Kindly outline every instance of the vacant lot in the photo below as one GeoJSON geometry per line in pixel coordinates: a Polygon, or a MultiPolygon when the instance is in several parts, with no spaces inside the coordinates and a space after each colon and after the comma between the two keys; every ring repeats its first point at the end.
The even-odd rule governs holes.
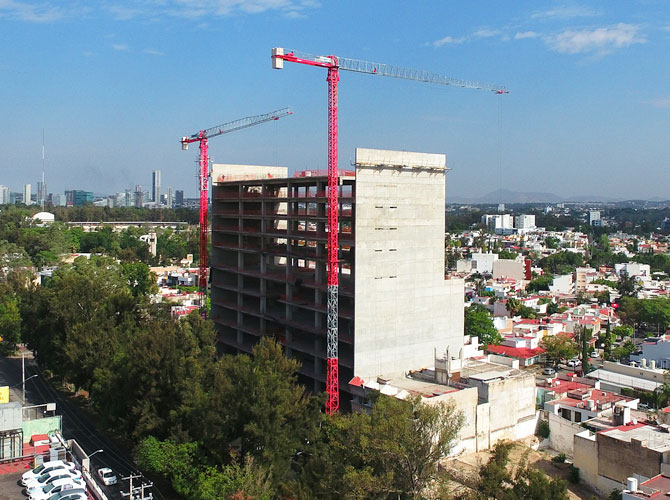
{"type": "MultiPolygon", "coordinates": [[[[567,481],[568,464],[555,464],[551,462],[552,453],[541,451],[535,451],[523,443],[516,443],[510,455],[510,467],[514,470],[525,459],[534,467],[543,471],[552,478],[559,477],[567,481]]],[[[473,454],[468,454],[449,461],[444,465],[451,475],[460,484],[455,484],[455,490],[467,489],[467,485],[472,485],[477,480],[479,467],[483,464],[487,463],[491,454],[485,451],[473,454]]],[[[601,498],[583,484],[573,484],[568,481],[569,496],[570,500],[588,500],[594,497],[601,498]]]]}

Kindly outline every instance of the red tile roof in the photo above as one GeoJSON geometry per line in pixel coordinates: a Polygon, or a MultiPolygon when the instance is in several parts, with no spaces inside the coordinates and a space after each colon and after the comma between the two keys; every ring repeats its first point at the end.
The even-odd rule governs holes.
{"type": "Polygon", "coordinates": [[[540,355],[546,351],[540,347],[531,349],[529,348],[520,348],[512,347],[501,345],[488,345],[486,350],[493,353],[510,357],[522,359],[526,359],[534,357],[540,355]]]}
{"type": "Polygon", "coordinates": [[[613,427],[599,431],[598,433],[604,433],[609,432],[615,430],[619,430],[625,432],[643,427],[648,425],[648,424],[640,422],[636,424],[630,423],[615,427],[613,427]]]}

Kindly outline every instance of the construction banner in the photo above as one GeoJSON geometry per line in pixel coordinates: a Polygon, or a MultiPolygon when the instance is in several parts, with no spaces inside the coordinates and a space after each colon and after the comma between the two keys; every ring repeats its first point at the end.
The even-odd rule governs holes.
{"type": "Polygon", "coordinates": [[[9,403],[9,386],[3,386],[1,387],[0,388],[0,403],[9,403]]]}

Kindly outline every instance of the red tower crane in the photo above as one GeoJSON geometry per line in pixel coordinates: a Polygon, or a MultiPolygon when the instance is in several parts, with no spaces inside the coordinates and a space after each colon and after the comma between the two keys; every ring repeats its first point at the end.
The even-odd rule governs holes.
{"type": "Polygon", "coordinates": [[[339,244],[338,237],[339,226],[338,159],[338,92],[339,70],[343,70],[459,87],[490,91],[500,94],[508,93],[504,87],[480,84],[475,82],[455,79],[431,72],[366,61],[344,58],[332,55],[320,56],[279,48],[272,48],[273,69],[283,69],[284,61],[293,62],[327,69],[328,95],[328,257],[327,277],[328,282],[327,303],[327,366],[326,387],[328,398],[326,405],[326,413],[331,414],[337,411],[339,407],[338,324],[339,244]]]}
{"type": "Polygon", "coordinates": [[[250,116],[200,131],[188,137],[184,137],[180,139],[182,150],[188,150],[189,143],[200,142],[199,169],[198,175],[200,198],[200,252],[199,275],[199,286],[201,294],[201,300],[200,307],[202,316],[206,318],[207,270],[208,263],[207,258],[208,226],[207,216],[208,204],[209,163],[208,148],[208,139],[214,137],[275,120],[293,113],[288,107],[266,114],[250,116]]]}

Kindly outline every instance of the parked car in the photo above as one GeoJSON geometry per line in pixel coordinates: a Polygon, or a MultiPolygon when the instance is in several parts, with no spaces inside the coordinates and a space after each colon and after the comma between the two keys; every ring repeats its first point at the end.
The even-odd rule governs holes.
{"type": "Polygon", "coordinates": [[[27,482],[37,478],[44,474],[57,469],[61,469],[74,470],[76,465],[72,462],[67,462],[60,460],[51,461],[45,462],[41,465],[23,474],[21,482],[25,486],[27,482]]]}
{"type": "Polygon", "coordinates": [[[98,469],[98,475],[102,482],[107,486],[116,484],[118,480],[116,475],[111,469],[107,467],[102,468],[98,469]]]}
{"type": "Polygon", "coordinates": [[[578,359],[572,359],[567,362],[567,366],[570,367],[577,367],[581,366],[581,361],[578,359]]]}
{"type": "Polygon", "coordinates": [[[44,486],[58,479],[65,479],[69,478],[74,479],[74,478],[81,479],[81,472],[77,471],[71,471],[67,469],[55,469],[51,471],[43,474],[37,478],[32,479],[25,484],[27,490],[30,491],[31,488],[44,486]]]}
{"type": "Polygon", "coordinates": [[[543,375],[547,375],[552,376],[556,374],[556,370],[552,367],[547,366],[542,370],[543,375]]]}
{"type": "Polygon", "coordinates": [[[48,500],[88,500],[88,495],[84,489],[77,489],[75,490],[63,491],[59,493],[56,493],[48,498],[48,500]]]}
{"type": "Polygon", "coordinates": [[[57,493],[64,492],[73,492],[71,491],[86,488],[81,478],[63,478],[61,479],[57,479],[43,486],[31,488],[27,491],[30,500],[46,500],[57,493]]]}

